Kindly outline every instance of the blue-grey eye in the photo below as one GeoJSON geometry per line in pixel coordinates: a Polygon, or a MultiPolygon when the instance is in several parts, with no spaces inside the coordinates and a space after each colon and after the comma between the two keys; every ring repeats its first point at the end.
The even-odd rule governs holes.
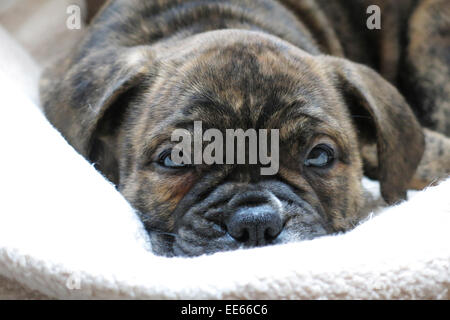
{"type": "Polygon", "coordinates": [[[325,144],[320,144],[313,148],[310,152],[305,161],[305,166],[310,167],[324,168],[327,167],[332,164],[335,158],[335,153],[332,147],[329,146],[325,144]]]}
{"type": "Polygon", "coordinates": [[[166,150],[161,153],[158,158],[159,158],[158,163],[162,166],[173,169],[178,169],[187,167],[187,165],[180,163],[174,163],[176,162],[172,161],[171,156],[172,150],[170,149],[168,150],[166,150]]]}

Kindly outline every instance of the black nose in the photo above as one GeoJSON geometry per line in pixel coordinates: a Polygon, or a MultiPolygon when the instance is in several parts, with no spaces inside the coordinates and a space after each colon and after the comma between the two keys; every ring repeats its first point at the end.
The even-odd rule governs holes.
{"type": "Polygon", "coordinates": [[[238,209],[231,217],[226,224],[230,235],[237,240],[249,246],[259,246],[267,244],[274,240],[280,233],[282,229],[282,223],[280,215],[275,209],[268,205],[262,205],[255,207],[246,207],[238,209]]]}

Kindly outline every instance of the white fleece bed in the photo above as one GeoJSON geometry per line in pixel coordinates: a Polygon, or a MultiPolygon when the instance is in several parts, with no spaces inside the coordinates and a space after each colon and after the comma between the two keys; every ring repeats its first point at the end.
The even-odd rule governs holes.
{"type": "MultiPolygon", "coordinates": [[[[75,152],[46,120],[37,106],[37,79],[38,69],[27,55],[0,27],[0,274],[0,298],[119,299],[450,299],[450,180],[411,196],[409,201],[387,209],[350,232],[306,242],[224,253],[187,259],[158,257],[149,252],[148,239],[133,211],[119,193],[79,155],[75,152]]],[[[376,191],[377,184],[366,183],[376,191]]]]}

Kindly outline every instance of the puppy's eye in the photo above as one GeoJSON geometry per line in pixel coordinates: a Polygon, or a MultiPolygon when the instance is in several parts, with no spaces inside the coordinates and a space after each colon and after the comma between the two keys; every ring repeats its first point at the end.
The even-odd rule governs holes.
{"type": "Polygon", "coordinates": [[[158,164],[164,167],[174,169],[180,169],[189,166],[181,163],[177,163],[171,160],[172,149],[169,149],[164,151],[159,155],[158,160],[158,164]]]}
{"type": "Polygon", "coordinates": [[[330,166],[333,162],[335,158],[335,153],[332,147],[329,146],[325,144],[320,144],[313,148],[310,152],[308,156],[305,161],[305,166],[309,167],[324,168],[330,166]]]}

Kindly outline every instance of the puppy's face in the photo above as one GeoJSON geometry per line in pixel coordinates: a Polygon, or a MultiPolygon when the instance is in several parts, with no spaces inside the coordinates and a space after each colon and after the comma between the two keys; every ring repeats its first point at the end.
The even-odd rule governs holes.
{"type": "Polygon", "coordinates": [[[335,231],[345,230],[357,221],[360,204],[362,170],[357,141],[348,111],[314,60],[300,53],[290,52],[289,48],[267,39],[234,37],[233,41],[209,41],[202,49],[163,62],[159,77],[138,94],[128,113],[133,119],[127,122],[124,143],[118,159],[123,160],[120,182],[122,192],[140,211],[158,246],[173,248],[174,253],[192,255],[249,246],[255,246],[312,238],[335,231]],[[169,151],[177,144],[170,139],[175,129],[186,129],[194,136],[194,121],[201,121],[203,130],[217,129],[225,135],[226,129],[279,129],[279,169],[276,175],[261,175],[260,165],[211,165],[173,166],[169,151]]]}
{"type": "MultiPolygon", "coordinates": [[[[342,60],[323,57],[314,57],[276,38],[252,32],[218,31],[183,40],[176,50],[160,47],[158,56],[152,55],[151,67],[126,78],[108,101],[106,110],[100,112],[88,144],[90,149],[87,156],[115,183],[126,198],[139,212],[151,236],[154,251],[161,254],[195,255],[233,249],[302,240],[349,229],[361,219],[361,179],[363,174],[359,148],[362,141],[379,145],[379,171],[386,200],[396,200],[404,191],[404,182],[420,157],[420,133],[406,129],[404,135],[418,142],[417,150],[409,151],[397,143],[393,123],[388,117],[406,117],[415,126],[414,117],[402,109],[390,114],[386,99],[393,99],[392,104],[397,106],[403,103],[389,85],[383,83],[382,92],[369,93],[370,80],[378,85],[381,79],[361,76],[360,83],[350,78],[370,71],[344,66],[342,60]],[[173,162],[170,152],[177,143],[172,141],[172,133],[177,129],[183,129],[194,137],[194,122],[201,122],[203,130],[216,129],[224,135],[227,129],[279,130],[279,148],[277,174],[261,175],[261,164],[209,164],[180,165],[173,162]],[[410,158],[406,161],[391,164],[399,157],[394,152],[410,158]],[[365,119],[361,124],[353,119],[365,119]],[[393,143],[386,141],[391,134],[393,143]]],[[[139,51],[126,56],[124,64],[139,64],[150,56],[139,51]]],[[[246,144],[245,154],[248,161],[250,145],[246,144]]]]}

